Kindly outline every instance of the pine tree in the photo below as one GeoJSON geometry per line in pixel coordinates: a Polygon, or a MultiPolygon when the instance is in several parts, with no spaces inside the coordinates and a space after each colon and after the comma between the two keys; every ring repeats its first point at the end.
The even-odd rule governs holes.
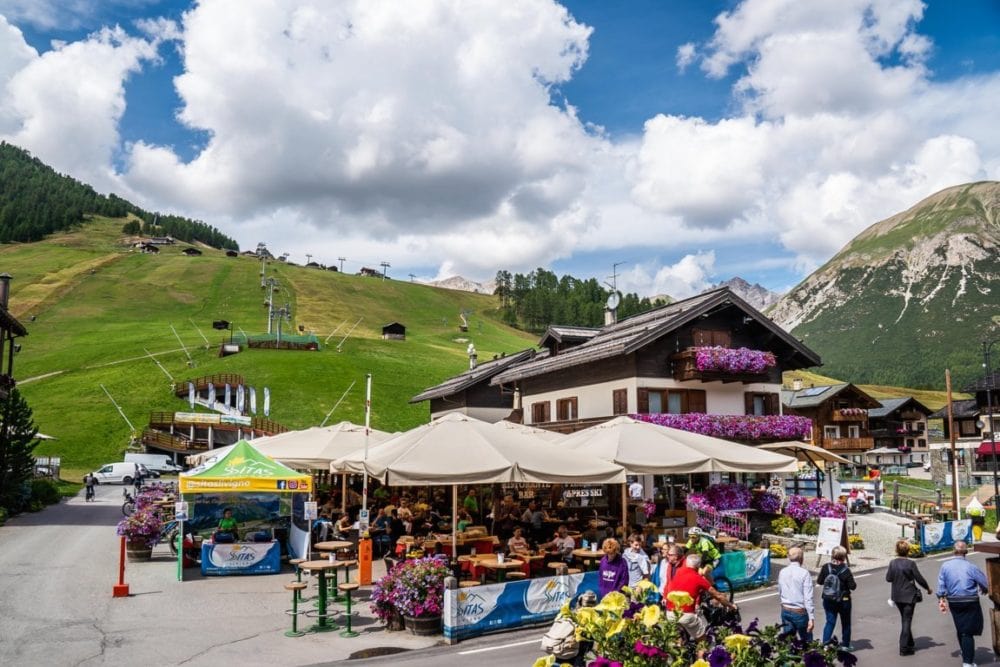
{"type": "Polygon", "coordinates": [[[34,459],[32,452],[39,442],[37,438],[37,428],[33,421],[33,412],[16,388],[10,390],[8,397],[4,400],[0,400],[0,476],[0,505],[12,512],[22,511],[30,496],[30,489],[28,485],[34,474],[34,459]]]}

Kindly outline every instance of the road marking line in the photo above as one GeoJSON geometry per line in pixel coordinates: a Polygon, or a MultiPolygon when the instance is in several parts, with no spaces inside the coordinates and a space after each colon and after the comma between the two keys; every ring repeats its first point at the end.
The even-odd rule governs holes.
{"type": "Polygon", "coordinates": [[[502,645],[488,647],[458,652],[459,655],[468,655],[499,650],[507,648],[537,643],[540,641],[541,637],[534,639],[520,642],[510,643],[502,645]]]}
{"type": "Polygon", "coordinates": [[[735,600],[736,602],[741,603],[764,599],[769,597],[773,597],[778,595],[777,591],[774,592],[757,596],[735,600]]]}
{"type": "Polygon", "coordinates": [[[873,573],[864,573],[866,574],[862,574],[854,575],[854,577],[855,579],[860,578],[871,576],[872,576],[873,573]]]}

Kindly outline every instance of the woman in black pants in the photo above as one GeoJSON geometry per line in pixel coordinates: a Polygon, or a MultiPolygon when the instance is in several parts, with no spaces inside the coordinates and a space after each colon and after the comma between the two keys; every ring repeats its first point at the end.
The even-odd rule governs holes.
{"type": "Polygon", "coordinates": [[[890,598],[899,611],[901,619],[901,629],[899,641],[899,652],[901,656],[914,655],[914,642],[911,629],[913,615],[916,603],[923,599],[917,586],[918,584],[927,591],[928,596],[932,594],[931,589],[919,571],[915,562],[908,558],[910,543],[906,540],[899,540],[896,544],[897,558],[890,562],[886,575],[886,579],[891,585],[890,598]]]}

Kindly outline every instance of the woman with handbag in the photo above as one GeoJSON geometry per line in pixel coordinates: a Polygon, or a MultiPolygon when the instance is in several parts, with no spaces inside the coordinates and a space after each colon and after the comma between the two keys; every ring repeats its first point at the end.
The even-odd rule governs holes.
{"type": "Polygon", "coordinates": [[[898,557],[890,562],[886,575],[886,581],[891,584],[890,600],[899,610],[901,621],[901,630],[899,640],[899,652],[901,656],[914,655],[914,642],[911,628],[913,615],[916,603],[923,600],[921,592],[917,587],[918,584],[927,591],[928,595],[932,595],[932,590],[920,572],[915,562],[908,558],[910,543],[906,540],[899,540],[896,544],[896,552],[898,557]]]}

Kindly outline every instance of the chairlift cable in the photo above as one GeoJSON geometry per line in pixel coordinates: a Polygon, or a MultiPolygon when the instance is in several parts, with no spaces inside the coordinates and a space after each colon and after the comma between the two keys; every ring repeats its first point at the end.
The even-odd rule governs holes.
{"type": "Polygon", "coordinates": [[[352,382],[339,399],[327,414],[324,419],[320,425],[321,428],[325,426],[328,420],[333,413],[341,403],[346,397],[356,383],[356,381],[352,381],[352,382]]]}

